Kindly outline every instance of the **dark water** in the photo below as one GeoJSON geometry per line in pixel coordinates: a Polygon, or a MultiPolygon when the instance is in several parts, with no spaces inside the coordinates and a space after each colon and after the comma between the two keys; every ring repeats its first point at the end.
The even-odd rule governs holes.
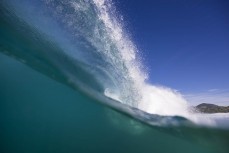
{"type": "Polygon", "coordinates": [[[194,153],[213,153],[228,152],[229,148],[228,135],[228,131],[204,129],[186,129],[186,131],[179,128],[175,132],[169,128],[161,128],[149,127],[121,114],[113,111],[106,107],[97,103],[62,84],[50,79],[43,75],[12,59],[4,55],[0,54],[0,122],[0,149],[2,153],[49,152],[104,152],[164,152],[177,153],[181,152],[194,153]]]}

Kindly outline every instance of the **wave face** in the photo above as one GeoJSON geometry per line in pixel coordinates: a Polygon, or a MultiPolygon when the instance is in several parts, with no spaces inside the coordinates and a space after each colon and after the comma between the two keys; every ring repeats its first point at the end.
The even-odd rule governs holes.
{"type": "Polygon", "coordinates": [[[0,50],[4,53],[14,57],[37,70],[42,72],[55,79],[80,90],[107,105],[120,108],[115,101],[130,107],[139,109],[150,114],[173,116],[175,115],[187,118],[197,122],[197,117],[189,113],[187,101],[177,92],[165,87],[154,86],[147,83],[147,73],[143,71],[143,67],[141,63],[137,48],[131,40],[123,25],[121,16],[119,16],[111,1],[107,0],[62,0],[58,1],[52,0],[44,0],[40,1],[30,0],[24,0],[20,1],[14,0],[1,0],[1,27],[0,50]]]}
{"type": "Polygon", "coordinates": [[[147,74],[143,68],[137,48],[131,40],[122,22],[122,18],[117,12],[111,1],[94,0],[0,0],[0,51],[5,54],[60,82],[81,92],[75,92],[49,79],[4,55],[0,55],[0,68],[2,75],[0,81],[2,86],[0,94],[1,104],[0,119],[3,127],[0,131],[1,139],[4,145],[2,149],[12,150],[8,152],[54,152],[96,152],[149,152],[194,152],[207,153],[218,152],[227,153],[229,149],[227,116],[193,114],[188,111],[188,104],[181,94],[169,88],[155,86],[147,83],[147,74]],[[129,116],[129,118],[108,108],[96,105],[92,102],[99,102],[129,116]],[[216,120],[220,128],[218,129],[199,127],[200,124],[214,125],[216,120]],[[153,126],[145,126],[142,122],[153,126]],[[137,122],[132,118],[142,121],[137,122]],[[197,127],[193,122],[198,123],[197,127]],[[65,99],[69,102],[64,103],[65,99]],[[194,143],[187,144],[189,141],[194,143]]]}

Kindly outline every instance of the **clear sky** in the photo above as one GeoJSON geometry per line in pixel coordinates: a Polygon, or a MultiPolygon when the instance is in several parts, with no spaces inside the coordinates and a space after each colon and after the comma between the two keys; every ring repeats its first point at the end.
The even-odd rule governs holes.
{"type": "Polygon", "coordinates": [[[217,100],[217,97],[229,102],[229,28],[229,0],[115,0],[116,5],[121,14],[123,14],[126,26],[131,35],[134,42],[139,49],[144,59],[143,62],[146,67],[148,67],[149,77],[149,81],[154,84],[158,84],[170,87],[178,90],[184,94],[203,96],[214,96],[217,100]]]}

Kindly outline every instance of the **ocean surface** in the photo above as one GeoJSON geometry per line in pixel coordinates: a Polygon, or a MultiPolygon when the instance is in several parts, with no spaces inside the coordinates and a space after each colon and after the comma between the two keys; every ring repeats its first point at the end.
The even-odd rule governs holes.
{"type": "Polygon", "coordinates": [[[69,152],[144,152],[177,153],[181,152],[194,153],[229,153],[229,114],[203,114],[190,112],[188,104],[181,94],[169,88],[151,85],[147,83],[147,74],[144,70],[137,48],[131,40],[120,15],[117,12],[111,1],[95,0],[62,0],[58,1],[52,0],[20,0],[1,0],[0,5],[0,127],[0,152],[7,153],[12,153],[69,152]]]}

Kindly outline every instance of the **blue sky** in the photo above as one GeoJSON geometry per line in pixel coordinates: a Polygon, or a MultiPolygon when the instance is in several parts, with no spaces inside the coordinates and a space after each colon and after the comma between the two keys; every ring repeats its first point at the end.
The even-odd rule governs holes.
{"type": "Polygon", "coordinates": [[[158,84],[170,87],[178,90],[185,94],[199,94],[213,96],[211,95],[217,94],[217,97],[222,97],[218,93],[225,95],[229,97],[228,91],[229,87],[229,1],[217,0],[144,0],[115,0],[117,8],[124,17],[125,21],[124,22],[134,42],[139,49],[144,59],[143,62],[148,69],[149,75],[149,81],[154,84],[158,84]]]}

